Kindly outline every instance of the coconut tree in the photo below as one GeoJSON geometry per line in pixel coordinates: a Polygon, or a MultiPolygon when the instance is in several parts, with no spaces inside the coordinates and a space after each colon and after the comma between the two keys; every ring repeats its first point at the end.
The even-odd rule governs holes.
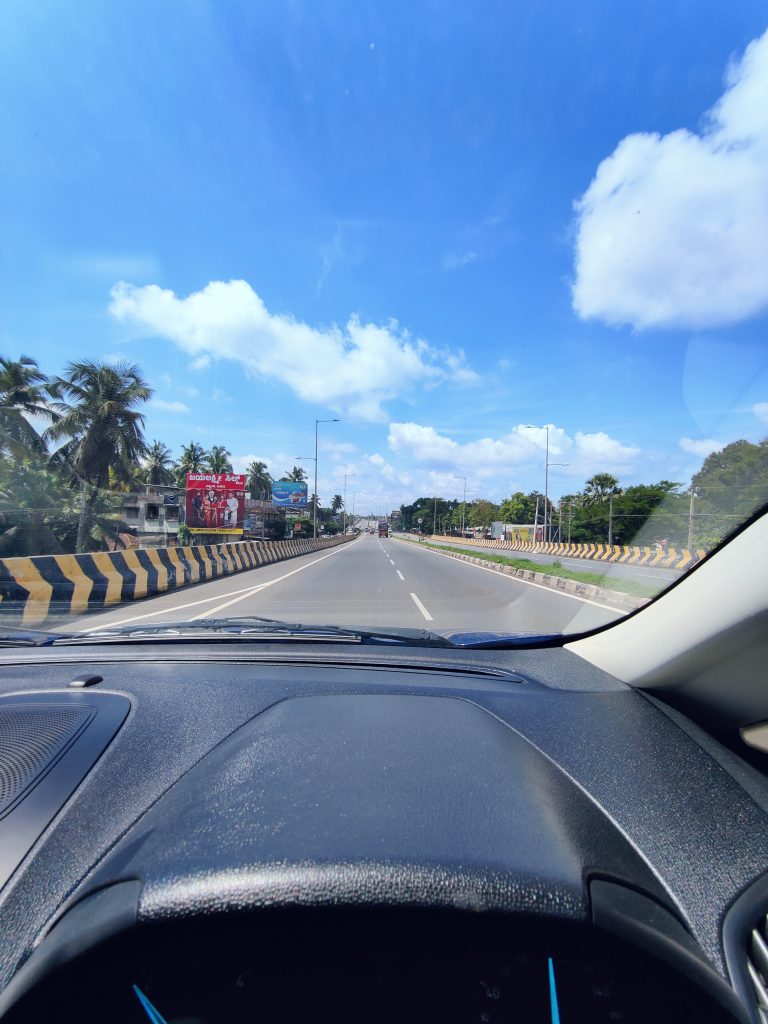
{"type": "Polygon", "coordinates": [[[152,390],[143,379],[137,366],[124,362],[112,365],[92,360],[81,360],[68,364],[64,375],[55,379],[52,385],[56,394],[61,396],[58,418],[46,431],[45,439],[65,441],[56,456],[69,467],[81,486],[81,504],[76,551],[84,552],[88,529],[90,511],[96,499],[96,489],[109,487],[110,469],[118,482],[130,479],[137,464],[147,451],[143,433],[144,417],[138,408],[152,396],[152,390]]]}
{"type": "Polygon", "coordinates": [[[147,484],[157,486],[170,485],[173,479],[172,462],[172,454],[170,449],[162,442],[155,440],[149,445],[143,467],[143,471],[147,484]]]}
{"type": "Polygon", "coordinates": [[[281,479],[293,482],[303,482],[307,480],[307,473],[302,467],[294,466],[292,470],[285,473],[281,479]]]}
{"type": "Polygon", "coordinates": [[[233,469],[230,459],[232,454],[223,446],[218,445],[212,447],[209,454],[207,467],[210,472],[215,473],[232,473],[233,469]]]}
{"type": "Polygon", "coordinates": [[[29,356],[22,355],[17,361],[0,356],[0,446],[16,458],[21,458],[30,453],[45,455],[47,451],[44,441],[28,420],[30,416],[49,422],[56,419],[56,405],[50,401],[56,397],[52,383],[39,368],[37,362],[29,356]]]}
{"type": "Polygon", "coordinates": [[[247,487],[253,499],[271,491],[273,480],[268,470],[266,463],[262,461],[254,460],[248,465],[246,470],[247,478],[247,487]]]}
{"type": "Polygon", "coordinates": [[[179,486],[185,486],[187,473],[200,473],[206,471],[208,456],[208,452],[200,445],[191,440],[188,445],[182,446],[180,459],[179,459],[177,471],[177,481],[179,486]]]}
{"type": "Polygon", "coordinates": [[[333,514],[337,514],[343,509],[344,503],[342,496],[339,494],[335,494],[331,502],[331,510],[333,514]]]}

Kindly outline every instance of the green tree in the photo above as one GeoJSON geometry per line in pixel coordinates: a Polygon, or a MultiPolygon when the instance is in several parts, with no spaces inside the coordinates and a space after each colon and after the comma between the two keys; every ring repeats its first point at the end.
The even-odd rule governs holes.
{"type": "MultiPolygon", "coordinates": [[[[545,505],[544,496],[541,492],[535,491],[526,494],[518,490],[502,502],[499,508],[499,519],[506,523],[524,525],[533,525],[538,508],[538,523],[544,523],[544,509],[545,505]]],[[[548,507],[552,513],[553,504],[550,498],[548,507]]]]}
{"type": "Polygon", "coordinates": [[[478,527],[488,529],[491,523],[499,519],[499,506],[487,500],[482,499],[478,499],[471,504],[469,508],[469,524],[474,527],[478,527]]]}
{"type": "Polygon", "coordinates": [[[334,515],[340,513],[343,508],[344,504],[343,498],[339,493],[333,496],[331,504],[331,511],[334,515]]]}
{"type": "Polygon", "coordinates": [[[294,466],[291,471],[287,472],[281,479],[294,482],[303,482],[307,480],[307,473],[302,467],[294,466]]]}
{"type": "Polygon", "coordinates": [[[0,356],[0,449],[7,451],[16,458],[22,458],[31,453],[47,455],[47,448],[44,440],[29,422],[28,417],[32,416],[49,423],[57,418],[57,405],[50,400],[56,397],[54,385],[39,368],[37,362],[29,356],[23,355],[16,361],[0,356]]]}
{"type": "Polygon", "coordinates": [[[736,526],[768,501],[768,439],[763,439],[757,445],[741,439],[708,456],[700,469],[692,478],[692,486],[697,496],[694,541],[695,546],[715,546],[736,526]]]}
{"type": "Polygon", "coordinates": [[[208,457],[208,453],[202,446],[191,440],[190,443],[182,447],[177,470],[177,482],[180,487],[186,486],[186,476],[190,473],[201,473],[205,471],[208,457]]]}
{"type": "Polygon", "coordinates": [[[608,501],[610,497],[620,495],[622,491],[618,479],[610,473],[604,472],[595,474],[587,480],[583,491],[584,505],[591,505],[598,504],[608,501]]]}
{"type": "Polygon", "coordinates": [[[254,460],[248,466],[246,470],[247,478],[246,486],[250,493],[252,498],[262,498],[264,494],[270,495],[271,491],[273,480],[267,469],[266,463],[262,461],[254,460]]]}
{"type": "Polygon", "coordinates": [[[146,481],[149,485],[164,486],[171,485],[173,481],[172,456],[171,450],[162,442],[155,440],[149,445],[143,465],[143,473],[146,481]]]}
{"type": "Polygon", "coordinates": [[[212,447],[209,453],[207,463],[207,469],[212,473],[232,473],[231,454],[225,446],[217,445],[212,447]]]}
{"type": "Polygon", "coordinates": [[[106,489],[109,485],[110,469],[118,479],[131,477],[135,466],[147,451],[143,433],[144,417],[138,408],[152,396],[152,390],[143,379],[138,368],[126,362],[112,365],[91,360],[71,362],[66,369],[64,377],[56,378],[52,386],[62,397],[59,418],[47,429],[45,437],[55,440],[67,439],[56,455],[67,463],[83,488],[83,495],[76,548],[78,552],[84,551],[96,500],[95,488],[106,489]],[[85,483],[93,485],[86,491],[85,483]]]}
{"type": "MultiPolygon", "coordinates": [[[[15,461],[12,466],[4,459],[0,464],[0,557],[74,552],[77,545],[80,517],[80,496],[71,486],[69,479],[56,470],[47,460],[38,456],[33,456],[15,461]]],[[[119,500],[97,489],[91,499],[87,544],[89,551],[119,545],[119,533],[129,530],[119,514],[119,500]]]]}

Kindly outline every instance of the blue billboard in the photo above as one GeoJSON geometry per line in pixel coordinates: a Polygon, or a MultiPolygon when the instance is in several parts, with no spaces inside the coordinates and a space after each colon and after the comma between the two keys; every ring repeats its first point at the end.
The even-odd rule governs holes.
{"type": "Polygon", "coordinates": [[[306,482],[282,481],[273,481],[272,488],[272,501],[273,505],[286,508],[293,508],[299,510],[306,509],[308,489],[306,482]]]}

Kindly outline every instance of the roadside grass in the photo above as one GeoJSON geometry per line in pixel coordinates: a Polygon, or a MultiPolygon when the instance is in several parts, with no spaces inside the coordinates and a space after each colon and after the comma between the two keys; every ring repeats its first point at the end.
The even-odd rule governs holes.
{"type": "Polygon", "coordinates": [[[626,579],[605,575],[599,572],[576,570],[562,567],[561,563],[546,564],[538,563],[526,558],[514,558],[480,549],[467,549],[452,545],[441,545],[428,542],[411,540],[407,538],[408,542],[440,551],[454,551],[487,561],[511,566],[517,569],[527,570],[589,584],[639,597],[653,597],[663,588],[626,579]]]}

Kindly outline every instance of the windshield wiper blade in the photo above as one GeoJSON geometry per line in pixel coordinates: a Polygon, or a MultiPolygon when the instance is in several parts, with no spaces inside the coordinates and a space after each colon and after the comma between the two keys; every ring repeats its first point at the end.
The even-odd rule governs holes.
{"type": "Polygon", "coordinates": [[[456,645],[444,637],[421,628],[391,628],[380,630],[350,626],[316,625],[289,622],[256,616],[202,619],[191,621],[154,623],[138,626],[108,626],[82,634],[63,636],[56,644],[79,644],[98,641],[142,640],[154,638],[161,640],[203,638],[212,634],[266,641],[272,639],[297,639],[346,642],[373,645],[399,644],[405,646],[452,648],[456,645]]]}
{"type": "Polygon", "coordinates": [[[16,647],[20,646],[31,647],[38,647],[51,646],[56,642],[63,639],[67,639],[73,634],[54,633],[11,626],[4,626],[3,631],[0,635],[0,647],[16,647]]]}

